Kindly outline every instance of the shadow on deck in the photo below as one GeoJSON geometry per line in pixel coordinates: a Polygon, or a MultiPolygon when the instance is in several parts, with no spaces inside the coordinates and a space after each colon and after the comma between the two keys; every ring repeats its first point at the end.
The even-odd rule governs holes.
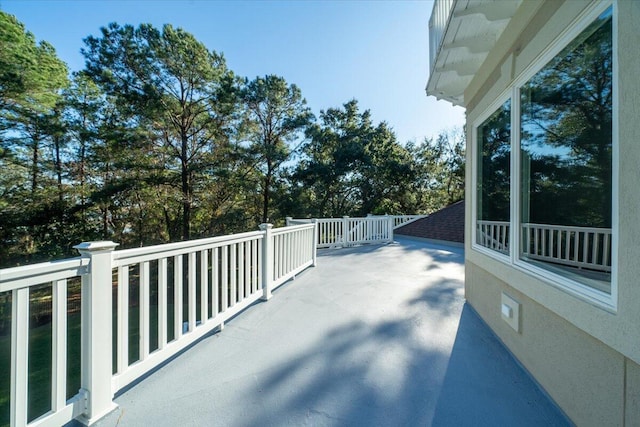
{"type": "Polygon", "coordinates": [[[320,252],[318,264],[276,291],[269,303],[258,303],[228,323],[223,331],[208,337],[118,397],[119,408],[97,425],[104,426],[304,426],[461,426],[466,425],[509,426],[570,425],[563,415],[536,386],[463,299],[464,266],[462,249],[398,238],[395,243],[384,246],[369,246],[320,252]]]}

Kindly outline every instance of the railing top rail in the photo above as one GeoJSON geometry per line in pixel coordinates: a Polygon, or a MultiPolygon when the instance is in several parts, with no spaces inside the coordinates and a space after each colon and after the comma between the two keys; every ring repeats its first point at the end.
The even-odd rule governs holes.
{"type": "Polygon", "coordinates": [[[303,230],[312,229],[316,226],[312,223],[310,224],[302,224],[292,225],[287,227],[283,227],[277,228],[272,230],[271,234],[274,235],[286,234],[292,232],[298,231],[299,230],[303,230]]]}
{"type": "Polygon", "coordinates": [[[343,220],[343,218],[317,218],[318,222],[326,222],[324,223],[331,222],[342,222],[343,220]]]}
{"type": "Polygon", "coordinates": [[[549,224],[527,223],[522,223],[522,226],[527,227],[532,227],[550,229],[554,230],[575,231],[586,232],[609,233],[613,232],[611,228],[584,227],[578,226],[573,226],[555,225],[549,224]]]}
{"type": "Polygon", "coordinates": [[[511,223],[508,221],[501,221],[483,220],[477,220],[478,225],[479,224],[486,225],[493,225],[491,224],[500,225],[508,225],[511,223]]]}
{"type": "Polygon", "coordinates": [[[35,285],[55,280],[60,280],[77,276],[84,273],[80,270],[89,264],[89,259],[78,257],[69,259],[62,260],[9,268],[0,270],[0,292],[4,292],[16,289],[35,285]]]}
{"type": "Polygon", "coordinates": [[[201,249],[204,247],[213,247],[226,244],[240,242],[263,237],[263,231],[254,231],[242,233],[188,241],[136,248],[117,251],[113,252],[113,260],[127,261],[125,263],[134,262],[132,258],[144,256],[151,256],[160,257],[176,255],[201,249]]]}

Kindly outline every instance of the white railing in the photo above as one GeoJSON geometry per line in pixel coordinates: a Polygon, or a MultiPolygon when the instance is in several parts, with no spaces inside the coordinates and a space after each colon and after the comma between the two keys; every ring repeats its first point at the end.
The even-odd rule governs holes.
{"type": "Polygon", "coordinates": [[[393,239],[394,217],[385,215],[385,216],[351,217],[345,216],[341,218],[299,219],[287,218],[287,225],[313,223],[317,223],[317,248],[323,248],[344,247],[362,244],[391,242],[393,239]]]}
{"type": "Polygon", "coordinates": [[[476,225],[477,235],[477,243],[481,245],[506,254],[508,253],[509,243],[509,222],[499,221],[492,221],[478,220],[476,225]]]}
{"type": "Polygon", "coordinates": [[[562,226],[526,223],[522,225],[522,254],[532,259],[554,262],[567,265],[607,272],[611,272],[611,242],[612,230],[607,228],[597,228],[562,226]]]}
{"type": "Polygon", "coordinates": [[[79,417],[89,425],[114,409],[113,394],[120,390],[216,328],[222,329],[226,321],[259,299],[269,300],[273,289],[316,263],[316,240],[315,223],[276,229],[265,223],[259,231],[177,243],[117,251],[113,242],[94,242],[77,245],[82,257],[64,261],[0,270],[0,293],[10,292],[12,301],[11,324],[11,394],[10,398],[11,426],[58,426],[79,417]],[[52,283],[53,304],[52,371],[51,410],[28,423],[27,391],[29,387],[29,293],[43,283],[52,283]],[[81,389],[73,398],[66,400],[67,333],[66,280],[73,277],[80,277],[82,282],[81,389]],[[115,340],[115,361],[111,356],[115,340]]]}
{"type": "Polygon", "coordinates": [[[435,0],[431,16],[429,20],[429,39],[430,47],[429,51],[430,55],[429,60],[430,71],[433,72],[438,53],[439,54],[441,46],[456,0],[435,0]]]}
{"type": "Polygon", "coordinates": [[[369,215],[365,218],[353,218],[346,216],[342,218],[296,219],[287,217],[287,226],[302,224],[306,224],[317,222],[318,226],[318,248],[324,248],[339,247],[367,243],[378,243],[391,241],[393,237],[393,230],[419,219],[426,217],[426,215],[369,215]]]}
{"type": "Polygon", "coordinates": [[[316,239],[315,226],[303,224],[277,229],[272,231],[273,245],[273,275],[271,276],[272,284],[274,289],[293,277],[300,272],[316,262],[315,258],[316,254],[316,239]]]}
{"type": "Polygon", "coordinates": [[[85,258],[76,258],[67,260],[0,270],[0,294],[10,293],[11,303],[11,324],[10,341],[11,363],[10,373],[3,370],[0,375],[9,376],[10,388],[9,422],[11,426],[25,426],[30,418],[28,408],[29,370],[30,302],[30,291],[51,286],[51,343],[53,356],[49,362],[51,366],[51,377],[50,410],[30,422],[31,426],[49,425],[54,426],[62,425],[85,412],[85,390],[80,390],[67,400],[67,285],[69,280],[86,274],[89,260],[85,258]]]}
{"type": "Polygon", "coordinates": [[[393,221],[393,228],[394,230],[400,227],[408,224],[417,220],[427,217],[427,215],[390,215],[393,221]]]}
{"type": "MultiPolygon", "coordinates": [[[[608,228],[581,227],[543,224],[523,223],[521,227],[521,252],[523,257],[559,264],[605,272],[611,272],[611,256],[612,230],[608,228]]],[[[477,221],[476,227],[478,244],[508,254],[509,244],[509,223],[502,221],[482,221],[477,221]]]]}

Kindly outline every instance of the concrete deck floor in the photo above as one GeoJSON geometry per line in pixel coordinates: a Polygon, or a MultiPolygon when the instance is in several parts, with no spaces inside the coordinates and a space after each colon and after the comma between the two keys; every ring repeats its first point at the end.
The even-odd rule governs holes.
{"type": "Polygon", "coordinates": [[[116,398],[118,409],[99,422],[98,426],[239,426],[539,426],[570,425],[569,421],[533,382],[463,299],[463,254],[461,249],[424,243],[399,237],[393,244],[321,251],[317,265],[276,290],[271,301],[258,303],[228,323],[222,332],[211,335],[116,398]]]}

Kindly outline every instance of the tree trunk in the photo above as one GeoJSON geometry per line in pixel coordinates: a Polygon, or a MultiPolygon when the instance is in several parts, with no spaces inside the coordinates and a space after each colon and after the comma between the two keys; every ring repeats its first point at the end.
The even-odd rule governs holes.
{"type": "Polygon", "coordinates": [[[268,215],[270,199],[270,189],[272,177],[271,178],[272,172],[268,171],[266,175],[265,174],[263,193],[263,206],[262,223],[268,223],[269,219],[268,215]]]}
{"type": "Polygon", "coordinates": [[[38,172],[39,150],[39,144],[38,140],[34,137],[33,144],[32,162],[31,179],[31,190],[32,194],[36,192],[37,186],[38,172]]]}
{"type": "Polygon", "coordinates": [[[191,205],[191,189],[190,174],[188,166],[188,152],[187,154],[188,141],[186,131],[181,132],[181,176],[182,184],[181,188],[183,201],[182,202],[182,208],[183,212],[182,219],[182,240],[190,240],[190,227],[191,205]]]}

